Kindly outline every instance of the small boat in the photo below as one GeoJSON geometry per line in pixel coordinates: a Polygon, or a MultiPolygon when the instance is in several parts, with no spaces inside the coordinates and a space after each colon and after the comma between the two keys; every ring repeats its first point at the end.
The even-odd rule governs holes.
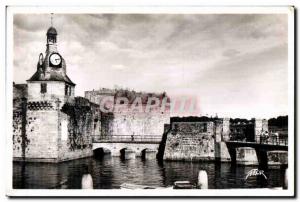
{"type": "Polygon", "coordinates": [[[173,187],[158,187],[145,185],[141,185],[126,183],[124,183],[120,185],[120,188],[123,189],[132,189],[130,190],[137,189],[173,189],[173,187]]]}
{"type": "Polygon", "coordinates": [[[140,185],[125,183],[124,183],[120,185],[120,188],[123,189],[155,189],[155,187],[144,185],[140,185]]]}
{"type": "Polygon", "coordinates": [[[197,187],[189,181],[175,181],[174,184],[174,189],[196,189],[197,187]]]}

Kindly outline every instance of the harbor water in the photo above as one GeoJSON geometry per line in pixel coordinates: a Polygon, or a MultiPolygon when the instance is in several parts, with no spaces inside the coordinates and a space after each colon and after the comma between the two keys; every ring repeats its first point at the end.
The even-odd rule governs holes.
{"type": "Polygon", "coordinates": [[[164,161],[160,162],[156,160],[143,160],[140,158],[129,160],[123,160],[118,157],[112,157],[108,155],[101,158],[97,158],[93,157],[69,161],[56,164],[50,163],[29,163],[13,162],[13,188],[18,189],[80,189],[82,176],[87,171],[91,174],[93,181],[93,185],[95,189],[119,189],[122,183],[128,183],[142,185],[165,187],[173,185],[175,181],[180,181],[187,180],[196,185],[199,170],[206,170],[208,175],[208,189],[250,188],[281,187],[283,183],[284,170],[279,168],[267,169],[263,171],[267,178],[266,180],[263,176],[252,176],[246,177],[249,171],[258,167],[255,166],[245,166],[233,165],[229,163],[201,162],[176,162],[164,161]]]}

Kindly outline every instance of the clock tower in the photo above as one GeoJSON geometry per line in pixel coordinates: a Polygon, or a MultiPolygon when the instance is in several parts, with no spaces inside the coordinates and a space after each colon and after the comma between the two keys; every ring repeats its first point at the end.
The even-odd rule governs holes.
{"type": "Polygon", "coordinates": [[[66,70],[66,62],[58,50],[57,45],[57,30],[52,26],[46,31],[46,53],[40,53],[37,61],[36,70],[30,79],[27,80],[27,101],[24,105],[24,119],[27,125],[23,126],[22,139],[22,150],[15,148],[14,159],[21,159],[26,161],[49,162],[57,162],[80,158],[92,155],[92,151],[91,124],[93,120],[90,103],[82,98],[74,96],[75,85],[68,76],[66,70]]]}
{"type": "Polygon", "coordinates": [[[52,26],[47,30],[46,37],[47,35],[46,51],[44,56],[41,52],[38,59],[37,68],[35,74],[27,81],[28,85],[28,101],[33,101],[48,100],[59,99],[62,103],[62,104],[73,100],[74,96],[75,85],[67,75],[66,68],[66,64],[64,59],[58,51],[57,46],[57,30],[52,26]]]}

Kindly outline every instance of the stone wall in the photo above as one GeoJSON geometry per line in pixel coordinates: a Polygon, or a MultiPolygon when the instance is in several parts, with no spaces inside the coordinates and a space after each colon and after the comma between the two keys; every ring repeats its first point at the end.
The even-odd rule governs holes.
{"type": "Polygon", "coordinates": [[[129,113],[125,112],[118,112],[120,113],[115,113],[103,114],[102,118],[101,129],[103,137],[116,136],[131,136],[146,137],[161,138],[164,132],[164,124],[169,123],[169,114],[167,114],[156,112],[150,112],[146,113],[134,112],[129,113]]]}
{"type": "Polygon", "coordinates": [[[165,148],[164,157],[165,160],[184,160],[188,161],[207,160],[215,160],[215,130],[213,122],[172,122],[171,125],[171,129],[167,136],[167,140],[165,148]]]}
{"type": "Polygon", "coordinates": [[[25,84],[17,84],[13,83],[13,132],[12,136],[13,140],[13,156],[19,157],[20,158],[25,154],[25,150],[22,149],[23,145],[27,145],[28,144],[28,140],[26,137],[26,112],[27,106],[26,108],[27,102],[27,85],[25,84]]]}
{"type": "Polygon", "coordinates": [[[90,102],[86,99],[81,97],[76,97],[74,105],[67,103],[63,106],[59,115],[59,120],[60,124],[59,128],[58,157],[60,161],[75,159],[90,156],[92,156],[92,136],[99,131],[96,130],[100,128],[94,126],[100,119],[99,115],[97,112],[97,108],[98,106],[90,102]]]}
{"type": "Polygon", "coordinates": [[[227,146],[225,142],[215,142],[215,157],[216,161],[223,162],[230,162],[232,158],[231,157],[227,146]]]}
{"type": "Polygon", "coordinates": [[[56,161],[58,154],[58,132],[57,134],[58,126],[58,111],[54,110],[49,110],[43,109],[41,110],[27,110],[27,119],[26,132],[26,136],[28,140],[28,144],[26,147],[26,152],[25,156],[28,161],[35,159],[35,161],[56,161]]]}
{"type": "Polygon", "coordinates": [[[13,97],[14,101],[16,99],[27,98],[28,96],[28,91],[27,84],[17,84],[13,83],[13,97]]]}
{"type": "Polygon", "coordinates": [[[257,165],[259,164],[257,155],[255,149],[250,147],[242,147],[240,148],[236,148],[236,163],[240,165],[257,165]]]}
{"type": "Polygon", "coordinates": [[[287,165],[288,163],[288,152],[286,151],[269,151],[268,153],[267,151],[268,165],[272,166],[276,166],[287,165]]]}
{"type": "Polygon", "coordinates": [[[80,119],[78,119],[79,125],[79,127],[72,125],[75,123],[74,122],[71,117],[66,114],[62,113],[60,115],[60,124],[61,122],[60,131],[60,136],[58,140],[58,161],[63,161],[81,158],[90,156],[92,155],[92,151],[91,150],[92,146],[91,129],[89,129],[89,125],[85,126],[84,127],[82,123],[86,123],[89,121],[90,117],[80,117],[80,119]],[[77,129],[80,128],[79,130],[77,129]]]}
{"type": "Polygon", "coordinates": [[[126,90],[118,89],[102,89],[95,91],[85,91],[85,98],[89,99],[91,102],[95,102],[99,105],[104,104],[100,102],[105,98],[109,98],[112,99],[112,106],[113,110],[107,110],[110,112],[102,111],[101,114],[101,126],[99,126],[101,133],[97,138],[101,139],[102,138],[106,139],[113,138],[121,138],[125,137],[130,138],[130,137],[137,138],[161,138],[163,134],[164,130],[164,124],[168,124],[170,121],[170,114],[168,106],[163,112],[161,106],[147,108],[151,110],[145,110],[149,98],[153,97],[157,97],[161,102],[163,98],[167,98],[165,93],[158,94],[152,93],[138,92],[126,90]],[[128,98],[128,104],[123,106],[116,104],[116,100],[119,98],[128,98]],[[134,102],[136,98],[141,98],[141,105],[135,108],[134,102]],[[140,111],[135,109],[143,109],[140,111]]]}
{"type": "Polygon", "coordinates": [[[21,160],[39,162],[56,162],[63,161],[85,157],[92,155],[92,134],[100,134],[99,123],[100,118],[97,110],[98,106],[83,98],[75,98],[74,102],[70,103],[61,103],[57,100],[29,101],[20,98],[16,95],[14,100],[13,123],[13,156],[16,161],[21,160]],[[22,101],[15,102],[18,98],[22,101]]]}
{"type": "Polygon", "coordinates": [[[104,98],[107,99],[113,100],[114,98],[114,96],[116,92],[116,90],[112,89],[104,89],[103,87],[103,89],[96,91],[85,91],[85,98],[86,98],[91,101],[91,102],[96,103],[99,105],[101,103],[104,98]]]}
{"type": "Polygon", "coordinates": [[[14,109],[13,114],[13,156],[21,158],[22,156],[22,147],[23,141],[25,142],[24,143],[28,141],[23,139],[25,138],[22,137],[22,128],[23,130],[22,121],[24,113],[21,112],[23,111],[15,111],[14,109]]]}
{"type": "Polygon", "coordinates": [[[38,110],[35,108],[28,109],[28,105],[30,106],[30,101],[27,105],[25,113],[17,113],[14,111],[14,118],[13,122],[14,126],[13,137],[13,154],[14,160],[20,160],[33,161],[55,161],[57,157],[57,132],[58,124],[57,111],[53,109],[41,108],[38,110]],[[25,118],[25,124],[20,124],[20,121],[25,118]],[[20,132],[24,129],[24,133],[20,132]]]}
{"type": "Polygon", "coordinates": [[[100,138],[105,139],[110,137],[113,132],[113,126],[114,114],[112,113],[101,113],[101,131],[100,138]]]}

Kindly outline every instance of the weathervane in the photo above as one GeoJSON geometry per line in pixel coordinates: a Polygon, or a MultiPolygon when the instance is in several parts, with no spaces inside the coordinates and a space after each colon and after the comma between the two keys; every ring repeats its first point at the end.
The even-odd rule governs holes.
{"type": "Polygon", "coordinates": [[[51,28],[53,25],[53,13],[51,13],[51,28]]]}

